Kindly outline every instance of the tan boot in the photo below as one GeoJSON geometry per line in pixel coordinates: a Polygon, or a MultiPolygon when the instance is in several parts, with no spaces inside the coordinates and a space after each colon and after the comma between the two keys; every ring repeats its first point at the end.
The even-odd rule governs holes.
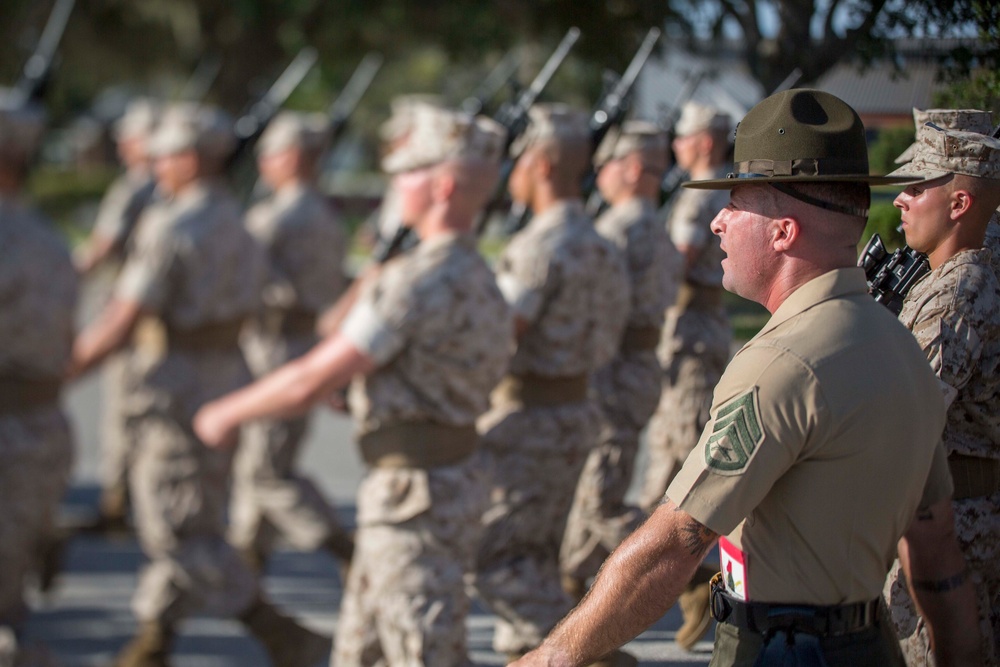
{"type": "Polygon", "coordinates": [[[634,656],[621,650],[617,650],[612,653],[597,661],[592,663],[587,667],[638,667],[638,659],[634,656]]]}
{"type": "Polygon", "coordinates": [[[123,648],[116,658],[114,667],[170,667],[168,659],[171,645],[174,637],[174,632],[170,627],[158,622],[141,622],[134,639],[123,648]]]}
{"type": "Polygon", "coordinates": [[[704,638],[709,629],[711,620],[710,609],[710,587],[707,582],[688,586],[679,596],[678,601],[683,615],[684,621],[675,636],[676,643],[687,651],[691,651],[697,642],[704,638]]]}
{"type": "Polygon", "coordinates": [[[281,614],[270,604],[258,599],[240,618],[252,634],[264,647],[275,667],[310,667],[321,664],[326,665],[329,659],[333,643],[330,638],[314,633],[302,626],[292,619],[281,614]]]}

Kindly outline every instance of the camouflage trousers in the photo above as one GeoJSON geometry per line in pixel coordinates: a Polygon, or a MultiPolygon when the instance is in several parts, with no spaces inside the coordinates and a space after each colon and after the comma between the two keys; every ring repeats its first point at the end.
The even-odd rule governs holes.
{"type": "Polygon", "coordinates": [[[482,459],[492,479],[490,505],[483,517],[486,532],[478,555],[475,582],[476,592],[498,617],[493,644],[496,651],[502,653],[519,653],[535,647],[574,604],[560,586],[559,551],[580,473],[588,456],[596,444],[596,430],[599,418],[596,406],[587,402],[556,407],[528,408],[517,406],[496,406],[481,419],[482,459]]]}
{"type": "Polygon", "coordinates": [[[480,470],[470,461],[462,465],[423,470],[401,469],[372,469],[363,481],[358,491],[358,527],[353,558],[340,611],[331,665],[337,667],[439,667],[464,667],[471,664],[468,655],[465,624],[470,605],[465,585],[472,570],[481,532],[480,521],[486,502],[486,482],[480,470]]]}
{"type": "Polygon", "coordinates": [[[561,548],[560,558],[562,573],[584,581],[595,575],[605,559],[647,516],[641,509],[625,504],[625,496],[631,483],[639,446],[640,433],[655,410],[661,389],[661,371],[654,353],[650,351],[621,355],[594,375],[592,384],[598,397],[602,415],[598,445],[588,456],[578,483],[561,548]]]}
{"type": "Polygon", "coordinates": [[[27,612],[23,599],[23,589],[26,577],[35,565],[38,552],[53,535],[59,504],[67,487],[72,463],[73,448],[69,426],[60,409],[54,406],[35,409],[21,414],[0,414],[0,625],[16,627],[25,620],[27,612]]]}
{"type": "Polygon", "coordinates": [[[639,501],[641,507],[649,511],[661,501],[667,488],[696,444],[709,419],[713,392],[728,362],[731,333],[725,314],[716,312],[688,311],[678,314],[673,308],[668,314],[664,340],[660,347],[663,382],[659,405],[649,423],[647,434],[648,461],[639,501]]]}
{"type": "MultiPolygon", "coordinates": [[[[996,667],[1000,662],[1000,569],[1000,492],[990,496],[953,501],[956,535],[965,557],[977,594],[980,616],[980,628],[983,639],[982,653],[985,666],[996,667]]],[[[907,664],[913,667],[933,666],[935,662],[931,653],[929,635],[925,621],[919,615],[908,591],[904,575],[897,559],[890,571],[883,594],[887,602],[907,664]]]]}
{"type": "Polygon", "coordinates": [[[227,486],[232,455],[230,451],[209,449],[196,439],[189,427],[168,416],[155,413],[129,420],[137,445],[130,472],[130,486],[140,543],[150,562],[141,573],[132,608],[139,621],[156,621],[171,624],[199,612],[222,616],[239,616],[258,596],[258,580],[225,537],[225,519],[228,499],[227,486]]]}
{"type": "Polygon", "coordinates": [[[103,365],[103,403],[101,427],[101,482],[104,489],[124,489],[127,484],[129,460],[133,447],[130,446],[129,432],[126,427],[125,404],[127,388],[128,350],[113,354],[103,365]]]}
{"type": "Polygon", "coordinates": [[[344,532],[333,508],[312,481],[295,473],[294,466],[307,429],[307,417],[293,420],[261,420],[249,423],[243,428],[234,462],[229,533],[230,542],[239,549],[265,554],[272,551],[277,537],[283,537],[297,550],[308,551],[317,549],[334,534],[344,532]]]}

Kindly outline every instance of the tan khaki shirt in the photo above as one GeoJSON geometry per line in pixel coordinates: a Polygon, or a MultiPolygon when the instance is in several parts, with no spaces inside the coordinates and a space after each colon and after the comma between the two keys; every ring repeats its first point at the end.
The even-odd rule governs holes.
{"type": "Polygon", "coordinates": [[[675,300],[681,273],[683,269],[682,258],[671,242],[664,227],[657,218],[657,210],[650,201],[639,198],[634,198],[610,208],[595,221],[595,227],[599,234],[616,245],[625,257],[631,291],[631,307],[627,323],[631,327],[662,327],[665,311],[675,300]]]}
{"type": "Polygon", "coordinates": [[[934,372],[940,380],[949,406],[943,439],[947,452],[1000,459],[1000,282],[991,264],[991,250],[981,249],[960,252],[926,275],[912,287],[905,300],[899,319],[914,335],[927,357],[934,372]]]}
{"type": "Polygon", "coordinates": [[[628,313],[630,300],[627,270],[621,253],[595,231],[580,202],[565,200],[539,214],[511,240],[497,263],[497,283],[516,315],[531,324],[520,340],[510,370],[516,374],[530,373],[551,377],[567,377],[588,373],[610,361],[617,351],[628,313]]]}
{"type": "Polygon", "coordinates": [[[472,235],[436,235],[385,265],[378,278],[362,290],[359,299],[341,328],[341,334],[376,362],[378,369],[351,385],[351,406],[362,434],[386,424],[407,420],[427,420],[458,426],[470,426],[488,406],[489,394],[503,375],[513,349],[513,322],[511,312],[497,286],[491,271],[477,251],[472,235]]]}
{"type": "Polygon", "coordinates": [[[852,268],[829,272],[806,283],[789,296],[757,336],[735,355],[716,388],[709,424],[666,496],[713,531],[725,536],[745,553],[749,600],[827,605],[873,600],[880,594],[898,542],[919,508],[950,496],[951,484],[940,436],[944,423],[944,406],[938,384],[915,340],[889,311],[868,296],[863,271],[852,268]]]}

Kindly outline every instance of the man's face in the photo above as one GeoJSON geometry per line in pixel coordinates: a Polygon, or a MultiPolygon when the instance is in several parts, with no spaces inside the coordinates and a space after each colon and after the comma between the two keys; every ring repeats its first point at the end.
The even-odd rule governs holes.
{"type": "Polygon", "coordinates": [[[197,179],[199,171],[199,160],[197,152],[193,150],[187,150],[176,153],[163,155],[156,157],[154,164],[157,185],[169,194],[176,195],[197,179]]]}
{"type": "Polygon", "coordinates": [[[518,158],[508,180],[508,191],[513,201],[522,204],[530,204],[532,194],[534,190],[535,165],[539,158],[537,148],[529,148],[518,158]]]}
{"type": "Polygon", "coordinates": [[[760,302],[769,284],[774,257],[773,247],[770,241],[773,218],[766,214],[763,204],[769,201],[765,197],[764,184],[748,184],[733,187],[729,204],[712,220],[711,229],[720,239],[722,250],[727,254],[721,263],[724,271],[723,285],[726,289],[743,297],[760,302]]]}
{"type": "Polygon", "coordinates": [[[299,151],[297,148],[286,148],[281,150],[271,151],[260,155],[257,160],[258,168],[262,178],[268,186],[274,189],[279,189],[286,183],[291,180],[297,175],[299,151]]]}
{"type": "Polygon", "coordinates": [[[699,132],[692,134],[678,137],[673,140],[672,145],[677,165],[685,171],[689,171],[695,163],[701,149],[702,137],[707,133],[703,132],[699,132]]]}
{"type": "Polygon", "coordinates": [[[901,210],[902,228],[907,245],[919,252],[930,254],[938,247],[948,234],[952,226],[950,218],[950,206],[952,174],[940,178],[911,185],[898,195],[894,201],[894,205],[901,210]]]}
{"type": "Polygon", "coordinates": [[[393,186],[398,192],[401,221],[405,226],[413,226],[424,216],[433,204],[432,193],[433,174],[431,169],[425,168],[405,172],[395,175],[393,179],[393,186]]]}
{"type": "Polygon", "coordinates": [[[625,185],[624,171],[625,161],[621,158],[608,160],[600,167],[597,177],[597,185],[601,195],[607,201],[612,203],[616,200],[619,193],[625,185]]]}

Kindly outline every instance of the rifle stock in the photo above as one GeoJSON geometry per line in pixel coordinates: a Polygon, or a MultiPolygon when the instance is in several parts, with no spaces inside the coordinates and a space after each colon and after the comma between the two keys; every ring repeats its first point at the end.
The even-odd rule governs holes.
{"type": "Polygon", "coordinates": [[[58,47],[75,4],[75,0],[56,0],[39,40],[32,54],[26,62],[19,80],[14,89],[21,101],[29,101],[38,102],[43,98],[51,77],[58,47]]]}
{"type": "Polygon", "coordinates": [[[226,164],[238,195],[245,201],[249,199],[256,181],[256,169],[252,154],[253,148],[271,120],[316,62],[317,56],[315,49],[308,47],[301,50],[263,96],[251,105],[248,110],[237,119],[234,127],[237,138],[237,145],[226,164]]]}
{"type": "Polygon", "coordinates": [[[493,195],[482,213],[476,225],[476,232],[479,236],[484,232],[491,216],[501,208],[507,193],[507,183],[517,159],[509,156],[510,147],[528,126],[529,110],[547,86],[552,77],[565,60],[573,46],[580,37],[579,28],[571,27],[528,88],[521,92],[513,103],[504,103],[493,118],[507,129],[507,134],[504,153],[505,157],[500,170],[500,177],[493,195]]]}
{"type": "Polygon", "coordinates": [[[378,53],[372,52],[365,55],[336,99],[331,105],[328,112],[329,122],[329,146],[335,145],[346,131],[348,120],[355,110],[361,98],[369,88],[375,76],[383,64],[383,57],[378,53]]]}

